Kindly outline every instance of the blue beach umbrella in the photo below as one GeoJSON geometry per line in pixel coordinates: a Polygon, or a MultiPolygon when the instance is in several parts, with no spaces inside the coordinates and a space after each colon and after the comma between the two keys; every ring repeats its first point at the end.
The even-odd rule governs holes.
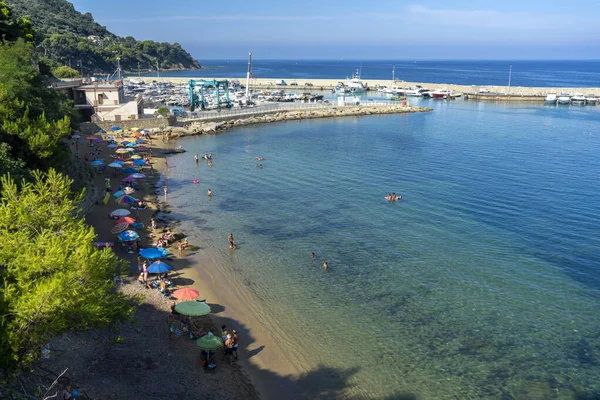
{"type": "Polygon", "coordinates": [[[146,142],[146,140],[142,139],[138,139],[134,142],[137,144],[145,144],[146,142]]]}
{"type": "Polygon", "coordinates": [[[167,272],[172,269],[169,265],[161,261],[157,261],[157,262],[152,263],[147,269],[149,273],[163,273],[167,272]]]}
{"type": "Polygon", "coordinates": [[[139,253],[141,256],[150,259],[154,259],[166,257],[166,255],[169,253],[165,250],[163,250],[155,248],[147,248],[139,250],[139,253]]]}
{"type": "Polygon", "coordinates": [[[142,159],[137,159],[133,161],[133,164],[139,166],[144,166],[148,165],[146,161],[142,159]]]}
{"type": "Polygon", "coordinates": [[[118,126],[112,126],[111,129],[113,131],[119,131],[122,129],[118,126]]]}
{"type": "Polygon", "coordinates": [[[96,133],[101,134],[107,133],[106,132],[106,131],[102,129],[101,129],[96,133]]]}
{"type": "Polygon", "coordinates": [[[138,146],[134,143],[129,143],[125,145],[127,146],[125,147],[128,147],[132,148],[138,146]]]}
{"type": "Polygon", "coordinates": [[[127,167],[122,170],[122,172],[130,174],[138,172],[135,168],[131,167],[127,167]]]}
{"type": "Polygon", "coordinates": [[[139,234],[136,232],[131,230],[127,230],[116,236],[122,241],[130,241],[135,240],[139,238],[139,234]]]}
{"type": "Polygon", "coordinates": [[[91,162],[90,165],[95,166],[99,166],[104,164],[105,163],[101,160],[95,160],[91,162]]]}
{"type": "Polygon", "coordinates": [[[113,196],[117,198],[121,196],[125,195],[124,191],[118,191],[114,193],[113,196]]]}

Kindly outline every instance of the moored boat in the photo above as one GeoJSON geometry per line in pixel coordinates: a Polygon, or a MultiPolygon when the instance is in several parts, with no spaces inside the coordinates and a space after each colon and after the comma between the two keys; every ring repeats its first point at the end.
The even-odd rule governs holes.
{"type": "Polygon", "coordinates": [[[340,94],[351,93],[362,93],[368,91],[368,85],[364,83],[360,79],[360,70],[357,70],[355,74],[354,74],[352,78],[346,78],[345,82],[340,82],[336,88],[334,92],[340,94]]]}
{"type": "Polygon", "coordinates": [[[449,97],[451,93],[448,89],[440,89],[430,92],[430,96],[435,99],[445,99],[449,97]]]}
{"type": "Polygon", "coordinates": [[[594,105],[596,104],[598,99],[596,98],[594,94],[590,94],[586,97],[586,101],[588,104],[592,104],[594,105]]]}
{"type": "Polygon", "coordinates": [[[557,100],[557,96],[556,93],[550,93],[546,96],[545,101],[547,103],[552,104],[556,104],[557,100]]]}
{"type": "Polygon", "coordinates": [[[565,93],[561,93],[557,100],[559,104],[570,104],[571,98],[571,97],[569,94],[565,93]]]}
{"type": "Polygon", "coordinates": [[[581,104],[585,103],[586,98],[585,97],[582,93],[575,93],[571,98],[571,102],[581,104]]]}

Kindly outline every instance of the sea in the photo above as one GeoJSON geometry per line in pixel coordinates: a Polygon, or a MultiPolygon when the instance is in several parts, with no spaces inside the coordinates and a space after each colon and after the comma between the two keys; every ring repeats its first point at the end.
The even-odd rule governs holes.
{"type": "MultiPolygon", "coordinates": [[[[363,61],[357,60],[264,60],[255,57],[252,62],[252,77],[258,78],[311,79],[344,79],[359,71],[362,79],[385,80],[399,79],[409,82],[422,82],[444,84],[506,86],[510,85],[532,87],[600,87],[600,60],[552,61],[525,61],[521,60],[489,61],[479,61],[475,60],[461,61],[446,60],[438,61],[380,60],[363,61]]],[[[201,70],[160,72],[162,77],[184,77],[245,78],[248,70],[247,60],[200,60],[201,70]]],[[[157,74],[146,75],[151,77],[157,74]]]]}
{"type": "MultiPolygon", "coordinates": [[[[600,107],[533,103],[415,100],[410,103],[433,108],[432,112],[408,114],[294,121],[237,128],[215,135],[182,138],[178,143],[188,152],[171,157],[167,174],[170,204],[183,229],[201,249],[214,249],[214,268],[227,272],[248,297],[248,312],[260,317],[261,323],[280,339],[278,350],[290,364],[303,366],[305,373],[291,381],[298,387],[286,398],[397,399],[600,399],[600,220],[600,107]],[[214,153],[213,166],[193,160],[195,154],[214,153]],[[231,252],[227,247],[227,234],[233,233],[239,248],[231,252]],[[383,197],[392,192],[403,196],[401,201],[389,202],[383,197]],[[209,187],[214,194],[211,200],[205,194],[209,187]]],[[[587,79],[598,71],[567,75],[548,71],[542,81],[520,74],[520,83],[543,82],[553,85],[591,85],[587,79]]],[[[494,83],[487,73],[482,73],[481,83],[494,83]]],[[[495,72],[501,64],[489,63],[495,72]]],[[[364,63],[365,76],[371,64],[364,63]]]]}

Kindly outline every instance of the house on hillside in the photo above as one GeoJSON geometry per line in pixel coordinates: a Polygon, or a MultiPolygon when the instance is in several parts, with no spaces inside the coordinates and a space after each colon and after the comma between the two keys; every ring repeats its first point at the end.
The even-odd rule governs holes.
{"type": "Polygon", "coordinates": [[[89,40],[93,42],[94,42],[94,44],[98,45],[102,39],[102,38],[96,35],[90,35],[86,38],[89,40]]]}
{"type": "Polygon", "coordinates": [[[79,111],[82,116],[83,121],[112,121],[133,120],[143,118],[144,113],[143,98],[140,94],[133,98],[129,98],[125,97],[123,81],[97,81],[84,84],[80,79],[76,81],[63,81],[53,84],[53,87],[66,93],[69,98],[74,101],[74,107],[79,111]]]}

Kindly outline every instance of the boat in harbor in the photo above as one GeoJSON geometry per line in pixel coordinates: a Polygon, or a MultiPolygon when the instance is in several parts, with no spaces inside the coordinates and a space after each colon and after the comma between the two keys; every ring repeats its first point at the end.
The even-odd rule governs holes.
{"type": "Polygon", "coordinates": [[[440,89],[430,92],[430,96],[435,99],[446,99],[451,95],[451,91],[447,89],[440,89]]]}
{"type": "Polygon", "coordinates": [[[561,93],[557,100],[559,104],[570,104],[571,98],[571,97],[569,94],[565,93],[561,93]]]}
{"type": "Polygon", "coordinates": [[[587,105],[588,104],[595,105],[597,103],[597,99],[598,100],[594,94],[589,94],[586,98],[587,105]]]}
{"type": "Polygon", "coordinates": [[[340,82],[335,89],[335,93],[339,94],[358,93],[365,93],[368,89],[368,85],[364,83],[360,79],[360,70],[357,70],[355,74],[350,78],[346,78],[345,82],[340,82]]]}
{"type": "Polygon", "coordinates": [[[585,96],[581,93],[575,93],[571,98],[571,102],[574,103],[580,104],[584,104],[586,100],[585,96]]]}
{"type": "Polygon", "coordinates": [[[545,101],[546,103],[551,104],[556,104],[557,100],[557,96],[556,93],[550,93],[546,96],[545,101]]]}

